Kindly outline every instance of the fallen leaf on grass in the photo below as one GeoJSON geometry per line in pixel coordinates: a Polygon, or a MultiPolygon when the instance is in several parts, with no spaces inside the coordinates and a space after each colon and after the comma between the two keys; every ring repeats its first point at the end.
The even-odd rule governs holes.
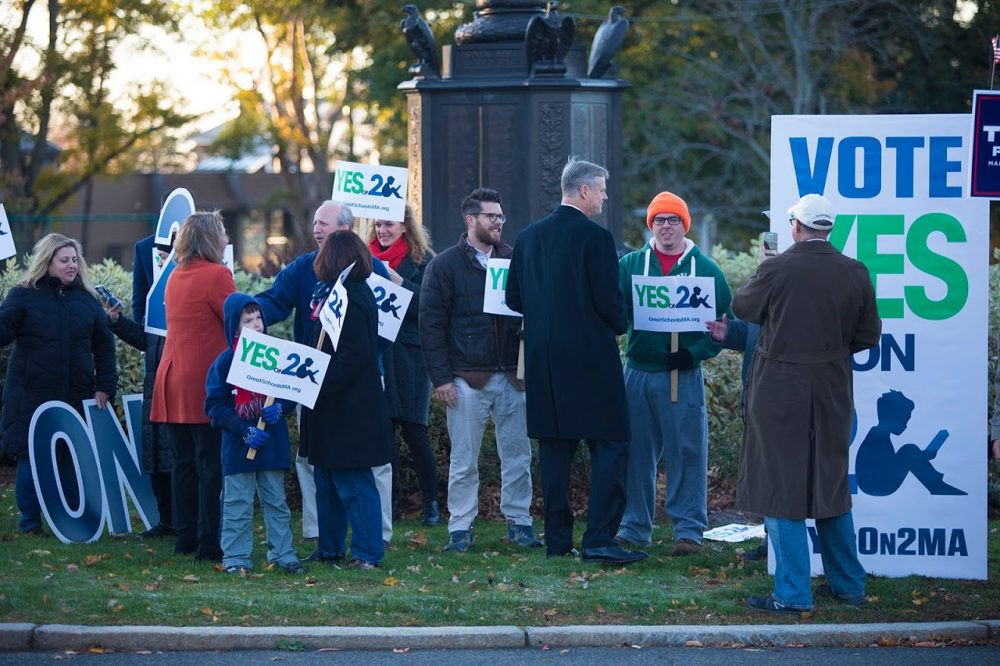
{"type": "Polygon", "coordinates": [[[89,567],[97,564],[108,556],[105,554],[98,555],[92,554],[85,556],[84,561],[84,565],[89,567]]]}
{"type": "Polygon", "coordinates": [[[426,594],[430,592],[429,588],[425,587],[427,586],[422,586],[419,588],[419,592],[426,594]]]}
{"type": "Polygon", "coordinates": [[[401,583],[397,578],[390,576],[383,579],[383,586],[393,587],[397,586],[401,583]]]}
{"type": "Polygon", "coordinates": [[[724,585],[724,581],[719,579],[707,579],[705,582],[707,586],[717,586],[724,585]]]}
{"type": "Polygon", "coordinates": [[[158,590],[160,586],[160,581],[155,581],[150,583],[145,586],[145,590],[149,592],[154,592],[158,590]]]}
{"type": "Polygon", "coordinates": [[[460,579],[458,574],[457,573],[453,573],[451,580],[452,583],[456,584],[460,583],[460,579]]]}
{"type": "Polygon", "coordinates": [[[46,550],[42,549],[36,549],[28,552],[30,555],[45,556],[51,555],[51,551],[46,550]]]}
{"type": "Polygon", "coordinates": [[[427,541],[426,537],[423,532],[418,531],[409,537],[408,543],[412,545],[423,547],[427,545],[427,541]]]}
{"type": "Polygon", "coordinates": [[[122,582],[118,583],[117,588],[122,591],[129,591],[130,587],[127,583],[122,582]]]}
{"type": "Polygon", "coordinates": [[[407,570],[411,572],[411,573],[420,574],[422,570],[420,565],[409,565],[408,567],[407,565],[407,570]]]}
{"type": "Polygon", "coordinates": [[[551,618],[558,614],[558,610],[553,608],[545,611],[542,613],[543,617],[547,620],[551,620],[551,618]]]}
{"type": "Polygon", "coordinates": [[[79,570],[79,566],[75,564],[67,564],[66,567],[67,572],[75,572],[79,570]]]}
{"type": "Polygon", "coordinates": [[[185,582],[196,582],[200,581],[200,579],[197,575],[191,574],[187,574],[189,575],[186,575],[181,579],[185,582]]]}
{"type": "Polygon", "coordinates": [[[202,608],[200,612],[204,615],[209,616],[215,615],[214,614],[214,610],[208,607],[204,607],[206,608],[202,608]]]}

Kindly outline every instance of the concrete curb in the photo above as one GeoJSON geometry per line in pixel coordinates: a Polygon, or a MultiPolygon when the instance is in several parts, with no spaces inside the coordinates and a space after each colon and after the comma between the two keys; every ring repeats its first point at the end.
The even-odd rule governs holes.
{"type": "Polygon", "coordinates": [[[990,628],[983,623],[973,622],[943,622],[937,623],[853,624],[829,625],[742,625],[720,626],[684,625],[674,626],[570,626],[539,628],[527,627],[528,647],[547,645],[554,647],[605,647],[625,645],[637,645],[643,647],[683,646],[693,640],[704,647],[741,645],[765,646],[804,645],[812,647],[836,647],[848,645],[867,645],[881,638],[892,640],[907,640],[912,637],[919,641],[959,639],[972,640],[986,640],[990,634],[990,628]]]}
{"type": "Polygon", "coordinates": [[[644,647],[713,646],[782,646],[790,644],[817,647],[867,645],[882,639],[897,641],[997,640],[1000,636],[1000,620],[925,623],[737,625],[688,625],[666,626],[647,625],[527,627],[505,626],[397,627],[193,627],[0,624],[0,650],[9,651],[86,649],[95,646],[117,651],[149,650],[154,651],[256,650],[293,649],[387,650],[395,648],[460,649],[563,647],[613,647],[630,644],[644,647]]]}
{"type": "Polygon", "coordinates": [[[282,641],[301,649],[339,648],[345,650],[384,650],[396,648],[523,648],[525,644],[525,631],[515,626],[467,627],[214,627],[184,627],[146,626],[97,627],[74,625],[44,625],[35,628],[33,648],[40,650],[84,648],[96,645],[113,650],[193,651],[235,649],[277,649],[282,641]]]}
{"type": "Polygon", "coordinates": [[[24,623],[11,623],[9,624],[0,624],[0,650],[17,650],[22,651],[31,649],[32,645],[32,636],[37,625],[24,623]]]}

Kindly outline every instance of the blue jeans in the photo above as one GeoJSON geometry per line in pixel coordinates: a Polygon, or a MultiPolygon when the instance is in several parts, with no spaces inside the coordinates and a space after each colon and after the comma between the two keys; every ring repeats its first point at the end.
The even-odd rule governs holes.
{"type": "Polygon", "coordinates": [[[384,558],[384,546],[382,538],[381,507],[379,494],[371,468],[355,469],[329,469],[316,466],[314,472],[316,491],[318,527],[318,549],[321,556],[336,557],[346,555],[346,538],[348,522],[351,528],[351,557],[373,564],[379,564],[384,558]]]}
{"type": "MultiPolygon", "coordinates": [[[[783,605],[800,610],[813,610],[813,600],[810,582],[810,549],[805,521],[765,517],[765,524],[775,560],[775,566],[773,598],[783,605]]],[[[852,515],[849,511],[842,515],[815,521],[826,580],[835,594],[843,599],[854,599],[864,596],[866,573],[857,557],[857,544],[852,515]]]]}
{"type": "Polygon", "coordinates": [[[254,472],[227,475],[224,479],[222,522],[220,542],[223,552],[222,567],[237,566],[252,568],[251,554],[253,543],[252,526],[255,490],[259,496],[266,529],[268,545],[267,561],[285,566],[299,560],[293,546],[290,525],[290,513],[286,501],[284,489],[284,472],[280,470],[263,470],[254,472]]]}
{"type": "Polygon", "coordinates": [[[655,509],[657,468],[662,459],[666,472],[665,509],[673,525],[674,539],[702,544],[704,530],[708,527],[707,503],[708,431],[703,376],[700,368],[678,371],[678,402],[670,401],[670,372],[649,372],[626,367],[624,373],[631,431],[626,488],[627,504],[617,536],[637,545],[649,545],[652,540],[652,531],[655,509]]]}
{"type": "MultiPolygon", "coordinates": [[[[42,527],[41,512],[41,505],[34,484],[30,457],[26,454],[17,460],[17,464],[15,484],[15,496],[16,504],[20,513],[19,528],[23,532],[42,527]]],[[[61,445],[57,452],[56,461],[62,488],[70,509],[74,510],[79,508],[80,503],[79,494],[79,487],[74,466],[69,451],[65,449],[65,445],[61,445]]]]}

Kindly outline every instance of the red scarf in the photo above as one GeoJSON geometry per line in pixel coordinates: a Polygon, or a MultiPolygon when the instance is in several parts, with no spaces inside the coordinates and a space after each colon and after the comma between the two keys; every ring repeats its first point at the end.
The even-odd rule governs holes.
{"type": "Polygon", "coordinates": [[[369,245],[369,249],[375,258],[389,263],[389,267],[395,271],[409,252],[409,247],[404,234],[390,246],[383,250],[377,238],[372,239],[369,245]]]}
{"type": "MultiPolygon", "coordinates": [[[[235,386],[235,410],[237,414],[241,419],[249,421],[256,421],[259,417],[266,399],[264,395],[235,386]]],[[[234,346],[234,351],[238,351],[239,336],[237,336],[234,346]]]]}

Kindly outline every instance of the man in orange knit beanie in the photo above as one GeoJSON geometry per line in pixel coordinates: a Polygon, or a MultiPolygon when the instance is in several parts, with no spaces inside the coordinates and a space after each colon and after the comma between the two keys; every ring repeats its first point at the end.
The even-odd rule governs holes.
{"type": "Polygon", "coordinates": [[[626,490],[628,502],[617,535],[620,540],[641,547],[652,542],[652,523],[655,512],[656,472],[661,459],[665,462],[667,480],[665,508],[674,528],[674,557],[699,553],[707,523],[707,418],[701,362],[717,355],[722,349],[705,331],[672,333],[635,329],[633,311],[633,276],[685,276],[714,278],[714,302],[705,304],[715,308],[716,317],[730,312],[731,293],[721,269],[686,237],[692,221],[685,201],[669,191],[656,194],[647,210],[647,224],[654,234],[648,245],[620,259],[619,288],[626,297],[629,319],[625,371],[625,382],[631,432],[626,490]],[[677,371],[677,400],[671,400],[671,371],[677,371]],[[678,350],[672,352],[672,336],[677,336],[678,350]]]}

